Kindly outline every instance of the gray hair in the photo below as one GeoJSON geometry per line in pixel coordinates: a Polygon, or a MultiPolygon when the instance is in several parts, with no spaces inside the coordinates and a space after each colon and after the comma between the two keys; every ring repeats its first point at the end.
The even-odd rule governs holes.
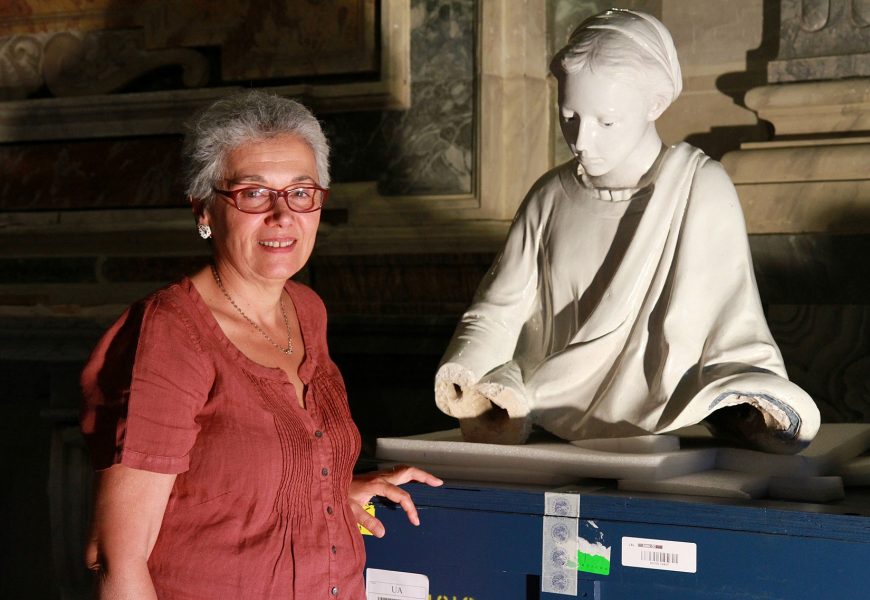
{"type": "Polygon", "coordinates": [[[622,9],[610,9],[587,19],[574,30],[567,45],[556,54],[550,64],[550,70],[558,78],[565,74],[576,73],[586,68],[593,72],[606,68],[609,75],[622,82],[649,91],[653,96],[661,98],[667,106],[678,97],[682,89],[681,71],[672,37],[662,23],[648,14],[622,9]]]}
{"type": "Polygon", "coordinates": [[[315,158],[319,186],[329,188],[329,145],[318,121],[306,107],[296,101],[261,91],[251,90],[222,98],[198,113],[188,124],[183,149],[186,193],[192,198],[210,204],[213,196],[213,187],[223,178],[226,157],[232,150],[245,143],[287,134],[298,136],[311,147],[315,158]]]}

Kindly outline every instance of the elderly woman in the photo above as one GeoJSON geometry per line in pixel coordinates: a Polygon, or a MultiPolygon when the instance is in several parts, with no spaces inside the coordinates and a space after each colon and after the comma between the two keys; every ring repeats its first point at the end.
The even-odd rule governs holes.
{"type": "Polygon", "coordinates": [[[720,434],[772,452],[796,452],[810,442],[819,427],[819,413],[809,395],[787,380],[781,356],[768,330],[755,283],[744,223],[735,189],[721,165],[688,144],[663,145],[654,122],[681,92],[680,69],[672,39],[661,23],[649,15],[615,8],[582,22],[550,64],[558,83],[562,131],[575,159],[545,174],[532,188],[518,212],[504,246],[458,326],[436,376],[436,400],[442,411],[459,418],[467,440],[521,443],[535,424],[567,440],[661,433],[706,420],[720,434]]]}
{"type": "Polygon", "coordinates": [[[247,599],[363,598],[364,547],[357,523],[382,536],[384,526],[361,507],[375,494],[400,503],[413,524],[420,523],[412,500],[398,485],[415,480],[439,486],[439,479],[411,467],[351,479],[361,440],[349,412],[343,381],[327,350],[325,306],[311,289],[288,280],[302,268],[312,252],[321,209],[329,194],[328,145],[317,120],[296,101],[251,91],[216,102],[195,120],[185,144],[188,191],[201,236],[211,240],[214,263],[131,306],[100,340],[81,377],[85,400],[81,424],[98,471],[92,536],[86,552],[89,566],[98,571],[100,598],[247,599]]]}

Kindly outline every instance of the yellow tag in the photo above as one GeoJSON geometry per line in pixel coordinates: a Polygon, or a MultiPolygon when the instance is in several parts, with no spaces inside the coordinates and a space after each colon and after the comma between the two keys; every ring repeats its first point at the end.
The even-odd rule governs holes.
{"type": "MultiPolygon", "coordinates": [[[[371,502],[367,502],[363,507],[366,512],[371,515],[375,517],[375,505],[371,502]]],[[[361,534],[366,535],[374,535],[368,529],[359,524],[358,523],[358,527],[361,534]]]]}

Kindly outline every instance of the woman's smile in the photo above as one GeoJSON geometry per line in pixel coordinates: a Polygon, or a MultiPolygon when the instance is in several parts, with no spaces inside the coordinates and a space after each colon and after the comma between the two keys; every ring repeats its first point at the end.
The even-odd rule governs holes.
{"type": "Polygon", "coordinates": [[[280,249],[282,250],[294,247],[297,240],[293,239],[284,239],[280,240],[262,240],[257,243],[260,245],[272,249],[280,249]]]}

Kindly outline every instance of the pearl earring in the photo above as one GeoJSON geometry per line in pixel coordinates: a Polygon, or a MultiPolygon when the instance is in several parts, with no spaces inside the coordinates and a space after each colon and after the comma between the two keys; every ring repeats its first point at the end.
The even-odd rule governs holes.
{"type": "Polygon", "coordinates": [[[199,224],[197,227],[198,232],[202,239],[208,239],[211,237],[212,233],[209,225],[205,224],[199,224]]]}

